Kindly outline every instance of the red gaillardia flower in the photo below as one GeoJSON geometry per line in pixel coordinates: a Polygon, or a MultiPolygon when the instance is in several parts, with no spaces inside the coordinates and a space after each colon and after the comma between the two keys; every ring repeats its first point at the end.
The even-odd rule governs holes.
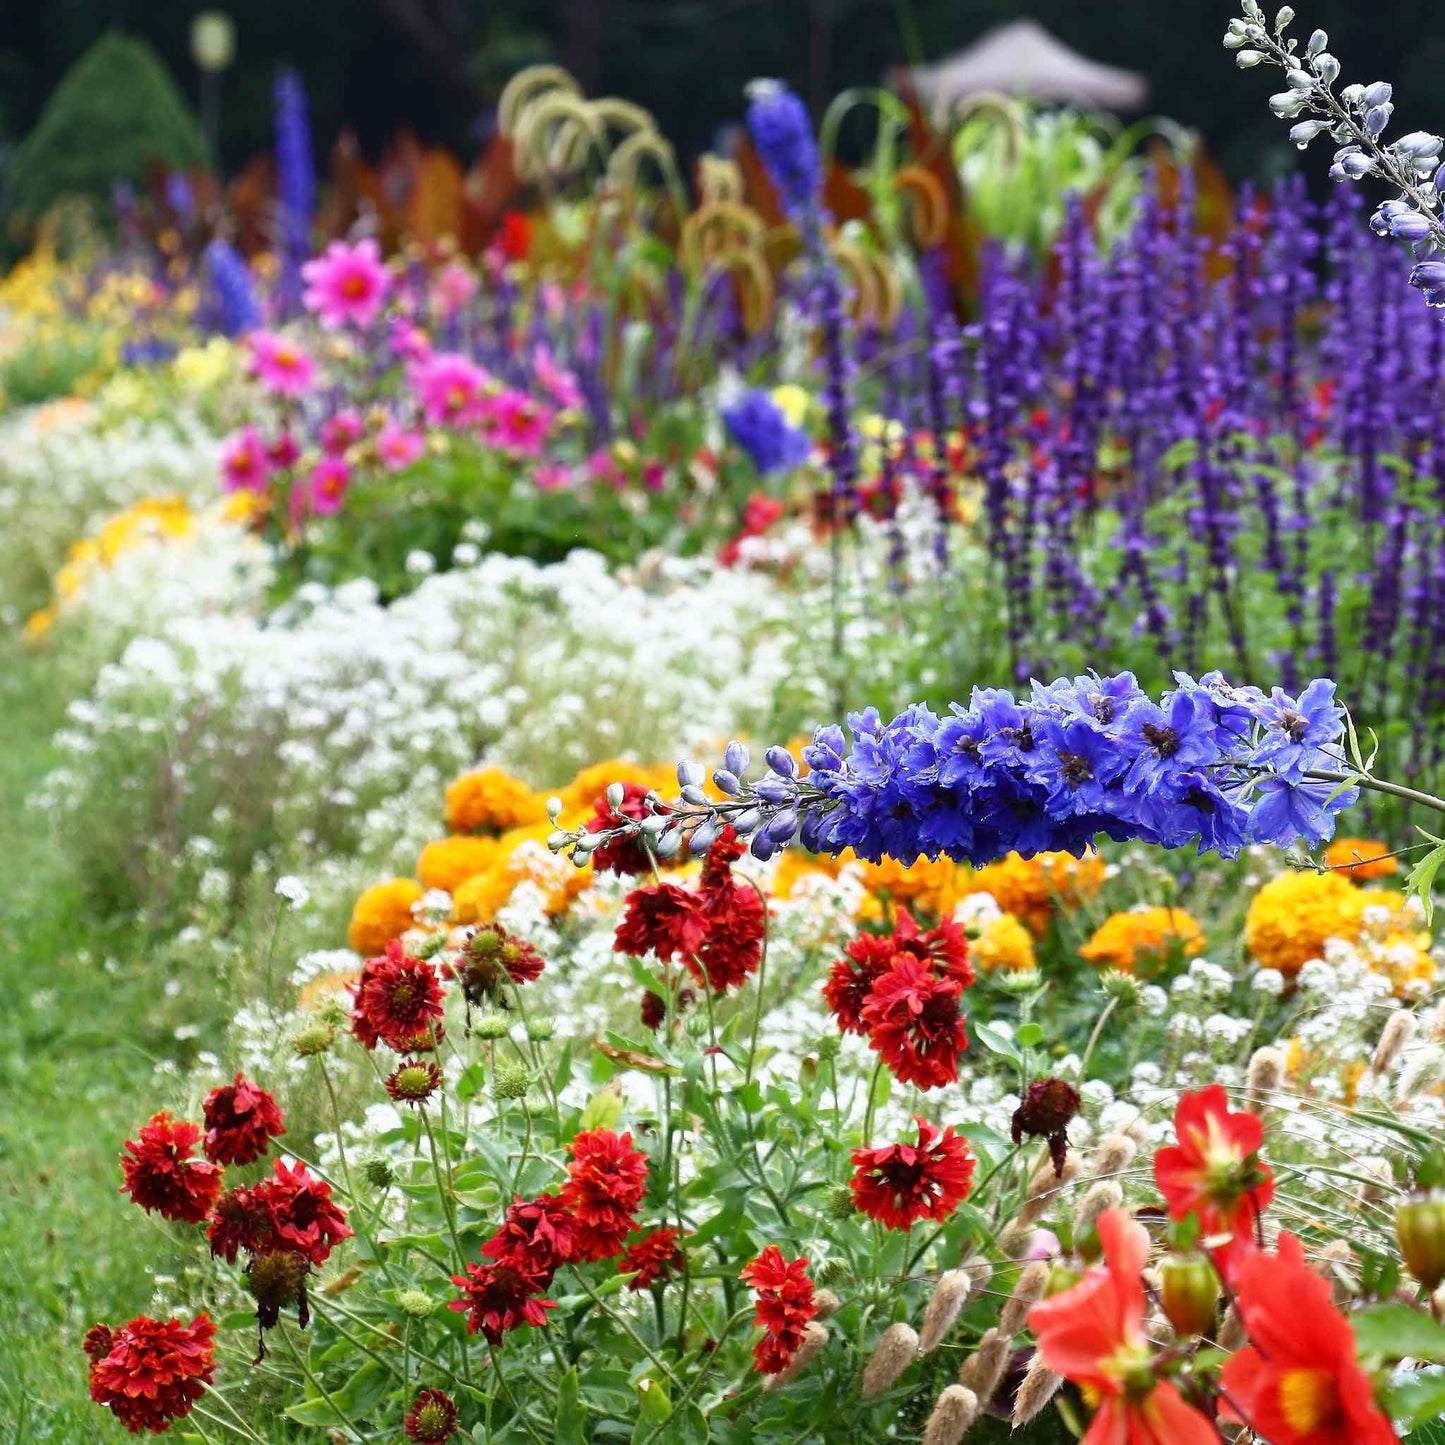
{"type": "Polygon", "coordinates": [[[210,1092],[203,1103],[205,1130],[202,1146],[207,1158],[220,1165],[245,1165],[253,1162],[267,1152],[271,1139],[285,1134],[284,1119],[274,1097],[238,1073],[232,1085],[220,1087],[210,1092]]]}
{"type": "Polygon", "coordinates": [[[91,1355],[89,1386],[91,1399],[109,1409],[131,1433],[163,1433],[172,1422],[188,1415],[214,1377],[214,1324],[204,1312],[187,1325],[175,1318],[163,1322],[141,1315],[112,1331],[102,1341],[98,1326],[87,1335],[87,1350],[91,1355]],[[104,1354],[98,1353],[101,1343],[109,1344],[104,1354]]]}
{"type": "Polygon", "coordinates": [[[481,1263],[468,1265],[466,1274],[451,1277],[463,1295],[449,1304],[450,1310],[467,1314],[468,1333],[481,1333],[493,1345],[499,1344],[504,1333],[525,1324],[540,1327],[547,1323],[547,1311],[556,1307],[553,1301],[537,1297],[546,1286],[540,1277],[511,1261],[500,1264],[481,1263]]]}
{"type": "Polygon", "coordinates": [[[730,824],[725,826],[710,847],[704,863],[698,896],[707,925],[707,937],[697,957],[685,956],[686,965],[696,978],[718,994],[743,985],[760,966],[766,929],[766,906],[756,887],[734,880],[730,866],[746,851],[730,824]]]}
{"type": "Polygon", "coordinates": [[[418,1059],[406,1059],[383,1082],[389,1095],[394,1101],[418,1107],[434,1094],[442,1085],[442,1072],[434,1062],[418,1059]]]}
{"type": "Polygon", "coordinates": [[[323,1265],[336,1245],[354,1233],[346,1222],[345,1212],[333,1202],[330,1184],[310,1174],[302,1161],[290,1167],[280,1158],[274,1161],[274,1177],[254,1185],[251,1194],[261,1197],[265,1204],[275,1245],[302,1254],[316,1266],[323,1265]]]}
{"type": "Polygon", "coordinates": [[[501,1226],[482,1247],[481,1254],[499,1264],[512,1263],[528,1275],[542,1279],[542,1289],[550,1284],[556,1270],[572,1259],[575,1245],[575,1225],[570,1208],[557,1196],[546,1192],[534,1200],[528,1201],[517,1195],[501,1226]]]}
{"type": "Polygon", "coordinates": [[[871,995],[874,983],[890,966],[895,955],[891,937],[862,932],[848,943],[844,958],[834,961],[822,989],[823,994],[837,1021],[841,1033],[866,1034],[862,1019],[862,1011],[871,995]]]}
{"type": "Polygon", "coordinates": [[[442,991],[432,962],[408,957],[399,939],[388,943],[384,954],[367,960],[355,988],[352,1022],[354,1035],[369,1050],[380,1041],[400,1054],[431,1050],[442,1036],[442,991]]]}
{"type": "Polygon", "coordinates": [[[1228,1417],[1235,1411],[1257,1435],[1277,1445],[1394,1445],[1395,1431],[1375,1401],[1371,1379],[1358,1365],[1356,1342],[1348,1320],[1335,1308],[1329,1283],[1307,1267],[1298,1239],[1281,1233],[1276,1256],[1250,1250],[1237,1263],[1235,1273],[1237,1307],[1251,1342],[1225,1362],[1222,1375],[1228,1417]]]}
{"type": "Polygon", "coordinates": [[[222,1190],[222,1169],[215,1164],[195,1157],[195,1146],[202,1136],[199,1126],[174,1119],[165,1111],[155,1114],[139,1132],[138,1141],[125,1140],[121,1162],[124,1178],[121,1192],[126,1192],[148,1212],[154,1210],[170,1221],[197,1224],[206,1219],[222,1190]]]}
{"type": "Polygon", "coordinates": [[[568,1167],[569,1178],[559,1193],[564,1204],[573,1212],[575,1233],[574,1258],[580,1261],[594,1261],[613,1257],[622,1251],[626,1237],[634,1227],[633,1217],[646,1192],[648,1167],[647,1156],[633,1147],[631,1133],[619,1135],[605,1128],[579,1134],[566,1146],[573,1157],[568,1167]]]}
{"type": "Polygon", "coordinates": [[[404,1422],[406,1437],[416,1445],[443,1445],[456,1433],[457,1407],[445,1392],[435,1389],[424,1389],[418,1393],[404,1422]]]}
{"type": "Polygon", "coordinates": [[[890,968],[877,979],[860,1015],[872,1048],[877,1051],[898,1080],[926,1090],[956,1081],[959,1055],[968,1046],[965,1021],[960,1005],[963,986],[955,977],[939,977],[927,964],[907,954],[897,956],[890,968]]]}
{"type": "Polygon", "coordinates": [[[1156,1375],[1152,1349],[1144,1329],[1146,1298],[1142,1274],[1149,1255],[1149,1233],[1122,1208],[1114,1207],[1100,1215],[1097,1228],[1104,1255],[1104,1268],[1090,1268],[1077,1284],[1032,1306],[1027,1319],[1047,1368],[1081,1386],[1088,1398],[1099,1402],[1083,1445],[1219,1445],[1219,1434],[1209,1419],[1186,1403],[1174,1385],[1156,1375]]]}
{"type": "Polygon", "coordinates": [[[778,1374],[786,1368],[802,1341],[805,1327],[817,1312],[814,1300],[814,1287],[806,1272],[808,1260],[805,1256],[789,1263],[776,1245],[768,1245],[739,1275],[756,1293],[755,1323],[767,1332],[753,1350],[754,1367],[762,1374],[778,1374]]]}
{"type": "Polygon", "coordinates": [[[477,927],[467,941],[457,962],[444,966],[444,973],[461,984],[468,1005],[480,1007],[498,994],[507,978],[518,985],[535,981],[545,969],[545,960],[534,945],[512,934],[500,924],[489,923],[477,927]]]}
{"type": "Polygon", "coordinates": [[[251,1187],[239,1186],[223,1193],[214,1207],[206,1233],[212,1255],[234,1265],[241,1250],[253,1254],[267,1248],[272,1237],[271,1216],[267,1206],[264,1186],[251,1187]]]}
{"type": "Polygon", "coordinates": [[[636,1273],[636,1277],[627,1285],[630,1290],[642,1290],[654,1283],[669,1278],[674,1271],[685,1267],[685,1255],[679,1245],[679,1232],[676,1228],[665,1227],[653,1230],[628,1246],[618,1264],[619,1273],[636,1273]]]}
{"type": "Polygon", "coordinates": [[[918,1144],[897,1143],[879,1148],[854,1149],[851,1158],[857,1169],[850,1183],[857,1209],[889,1228],[907,1230],[923,1217],[939,1221],[947,1219],[970,1192],[975,1163],[965,1139],[958,1137],[952,1125],[941,1131],[917,1115],[918,1144]]]}
{"type": "Polygon", "coordinates": [[[1253,1114],[1230,1111],[1224,1086],[1215,1083],[1202,1090],[1181,1095],[1174,1121],[1178,1145],[1158,1149],[1155,1158],[1155,1180],[1174,1220],[1196,1215],[1205,1246],[1211,1238],[1229,1234],[1230,1239],[1212,1249],[1217,1266],[1228,1281],[1240,1256],[1252,1248],[1258,1218],[1274,1197],[1272,1171],[1257,1156],[1263,1140],[1263,1123],[1253,1114]]]}
{"type": "MultiPolygon", "coordinates": [[[[646,846],[637,835],[632,835],[598,846],[591,854],[595,871],[634,875],[651,873],[653,860],[646,846]]],[[[640,821],[652,814],[645,801],[649,790],[635,783],[622,783],[622,804],[614,810],[605,794],[594,802],[594,816],[585,823],[585,830],[591,833],[605,832],[619,826],[625,821],[640,821]]],[[[671,811],[663,806],[656,810],[662,814],[671,811]]]]}
{"type": "Polygon", "coordinates": [[[701,949],[708,935],[708,923],[697,897],[680,886],[666,882],[636,889],[628,896],[624,918],[616,931],[614,943],[618,951],[637,958],[651,951],[661,960],[688,959],[701,949]]]}

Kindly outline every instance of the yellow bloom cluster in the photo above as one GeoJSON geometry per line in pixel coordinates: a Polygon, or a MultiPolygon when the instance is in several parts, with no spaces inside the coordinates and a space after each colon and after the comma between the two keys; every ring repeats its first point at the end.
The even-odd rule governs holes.
{"type": "Polygon", "coordinates": [[[1327,866],[1345,873],[1353,881],[1362,882],[1396,874],[1399,866],[1384,843],[1357,837],[1343,836],[1335,839],[1325,850],[1324,861],[1327,866]]]}
{"type": "Polygon", "coordinates": [[[415,879],[395,878],[370,887],[356,900],[348,930],[348,942],[354,951],[364,956],[372,956],[383,952],[387,944],[411,928],[414,922],[413,907],[423,897],[423,889],[415,879]]]}
{"type": "Polygon", "coordinates": [[[1157,906],[1110,915],[1079,950],[1081,958],[1097,967],[1117,969],[1127,973],[1150,973],[1169,960],[1176,950],[1185,957],[1194,957],[1203,952],[1205,945],[1201,928],[1194,917],[1182,909],[1157,906]]]}
{"type": "Polygon", "coordinates": [[[545,817],[545,798],[533,791],[525,782],[498,768],[486,768],[465,773],[447,787],[445,797],[445,814],[447,825],[454,833],[500,832],[541,822],[545,817]]]}
{"type": "Polygon", "coordinates": [[[985,892],[991,895],[1002,910],[1022,920],[1037,939],[1043,936],[1055,911],[1072,912],[1097,896],[1105,877],[1105,864],[1099,855],[1089,851],[1081,859],[1065,853],[1042,853],[1027,859],[1014,853],[975,872],[965,892],[985,892]]]}
{"type": "Polygon", "coordinates": [[[969,958],[980,972],[1030,970],[1037,967],[1033,936],[1027,927],[1012,914],[1004,912],[984,926],[979,936],[971,941],[969,948],[969,958]]]}

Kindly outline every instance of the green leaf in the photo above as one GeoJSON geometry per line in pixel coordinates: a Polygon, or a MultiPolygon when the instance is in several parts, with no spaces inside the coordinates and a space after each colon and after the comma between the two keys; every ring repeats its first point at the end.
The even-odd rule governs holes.
{"type": "Polygon", "coordinates": [[[558,1395],[553,1437],[557,1445],[585,1445],[585,1411],[580,1398],[580,1386],[577,1368],[573,1366],[559,1379],[557,1389],[558,1395]]]}
{"type": "Polygon", "coordinates": [[[339,1423],[337,1413],[325,1399],[312,1399],[287,1407],[285,1413],[288,1418],[301,1425],[314,1427],[335,1426],[339,1423]]]}
{"type": "Polygon", "coordinates": [[[481,1061],[476,1061],[467,1067],[459,1077],[456,1086],[457,1097],[463,1101],[468,1101],[481,1092],[485,1085],[485,1072],[481,1061]]]}
{"type": "Polygon", "coordinates": [[[621,1088],[615,1085],[608,1085],[593,1093],[582,1110],[580,1125],[582,1132],[603,1128],[612,1130],[622,1119],[624,1104],[621,1088]]]}
{"type": "Polygon", "coordinates": [[[1386,1407],[1391,1418],[1405,1423],[1410,1426],[1437,1421],[1445,1417],[1445,1372],[1420,1375],[1388,1389],[1385,1398],[1386,1407]]]}
{"type": "Polygon", "coordinates": [[[1445,1362],[1445,1328],[1423,1313],[1400,1303],[1386,1303],[1353,1316],[1351,1320],[1360,1354],[1387,1360],[1410,1358],[1437,1363],[1445,1362]]]}
{"type": "Polygon", "coordinates": [[[1044,1029],[1037,1023],[1032,1021],[1022,1025],[1017,1031],[1017,1041],[1019,1045],[1025,1048],[1035,1047],[1042,1043],[1045,1037],[1044,1029]]]}
{"type": "Polygon", "coordinates": [[[1437,845],[1419,859],[1407,877],[1405,886],[1406,892],[1419,897],[1423,906],[1427,928],[1431,924],[1433,917],[1433,890],[1436,878],[1445,860],[1445,843],[1427,833],[1424,835],[1437,845]]]}
{"type": "Polygon", "coordinates": [[[1022,1069],[1023,1063],[1022,1055],[1012,1039],[996,1025],[988,1022],[978,1022],[971,1026],[972,1035],[989,1051],[1007,1059],[1022,1069]]]}

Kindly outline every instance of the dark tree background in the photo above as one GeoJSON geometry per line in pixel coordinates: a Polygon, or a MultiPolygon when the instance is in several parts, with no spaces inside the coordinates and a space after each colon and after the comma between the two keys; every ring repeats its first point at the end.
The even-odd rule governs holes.
{"type": "MultiPolygon", "coordinates": [[[[871,84],[916,52],[932,60],[963,46],[997,23],[1029,14],[1089,57],[1144,72],[1151,82],[1151,109],[1202,131],[1214,154],[1234,178],[1270,175],[1296,159],[1266,106],[1267,72],[1238,73],[1218,43],[1236,7],[1227,0],[1117,0],[1085,5],[1076,0],[945,0],[231,0],[238,38],[237,60],[224,78],[221,149],[228,170],[270,144],[270,86],[277,64],[290,61],[304,72],[322,147],[349,124],[372,153],[404,126],[469,156],[486,128],[489,106],[508,74],[531,60],[557,59],[575,72],[590,93],[618,93],[649,107],[684,154],[696,153],[741,112],[743,84],[756,75],[782,75],[816,104],[846,85],[871,84]]],[[[148,39],[192,98],[198,81],[189,52],[189,21],[209,4],[186,0],[0,0],[0,147],[25,135],[60,75],[106,28],[116,25],[148,39]]],[[[1391,79],[1404,128],[1445,126],[1445,8],[1435,0],[1297,0],[1299,33],[1323,25],[1349,79],[1391,79]]]]}

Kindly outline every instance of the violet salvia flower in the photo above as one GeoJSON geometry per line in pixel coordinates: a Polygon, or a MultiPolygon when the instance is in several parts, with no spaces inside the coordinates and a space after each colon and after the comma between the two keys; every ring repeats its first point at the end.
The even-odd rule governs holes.
{"type": "Polygon", "coordinates": [[[781,82],[774,80],[757,80],[749,87],[748,130],[786,216],[809,231],[816,223],[823,177],[821,156],[808,112],[802,101],[781,82]]]}
{"type": "Polygon", "coordinates": [[[753,388],[746,391],[733,403],[722,408],[720,414],[731,437],[749,457],[760,476],[795,468],[806,459],[809,451],[809,440],[802,431],[790,425],[782,409],[765,389],[753,388]]]}
{"type": "Polygon", "coordinates": [[[204,256],[206,274],[215,296],[217,313],[222,331],[229,336],[239,336],[260,323],[260,312],[250,271],[243,257],[226,241],[216,238],[207,245],[204,256]]]}
{"type": "MultiPolygon", "coordinates": [[[[1127,672],[1109,678],[1094,673],[1040,685],[1021,698],[1001,689],[976,689],[967,705],[954,704],[944,717],[917,703],[887,723],[874,708],[848,715],[851,744],[838,724],[820,728],[803,752],[807,776],[783,748],[768,749],[766,775],[753,784],[742,781],[737,751],[715,778],[727,801],[713,805],[696,788],[670,811],[654,798],[650,815],[622,827],[651,841],[662,856],[702,851],[725,823],[750,840],[752,853],[763,860],[793,842],[834,855],[850,848],[875,863],[886,856],[907,864],[924,855],[985,864],[1013,851],[1060,850],[1080,854],[1100,836],[1177,847],[1196,841],[1200,850],[1233,857],[1248,842],[1315,845],[1333,835],[1335,815],[1359,796],[1341,767],[1344,718],[1331,681],[1317,678],[1298,696],[1229,685],[1218,672],[1196,679],[1181,672],[1156,704],[1127,672]]],[[[581,862],[613,833],[553,833],[551,842],[581,862]]]]}
{"type": "Polygon", "coordinates": [[[306,93],[300,74],[289,68],[278,73],[273,92],[275,112],[275,149],[280,250],[285,264],[283,287],[285,309],[291,310],[300,302],[299,266],[310,256],[310,233],[316,205],[316,178],[306,93]]]}

